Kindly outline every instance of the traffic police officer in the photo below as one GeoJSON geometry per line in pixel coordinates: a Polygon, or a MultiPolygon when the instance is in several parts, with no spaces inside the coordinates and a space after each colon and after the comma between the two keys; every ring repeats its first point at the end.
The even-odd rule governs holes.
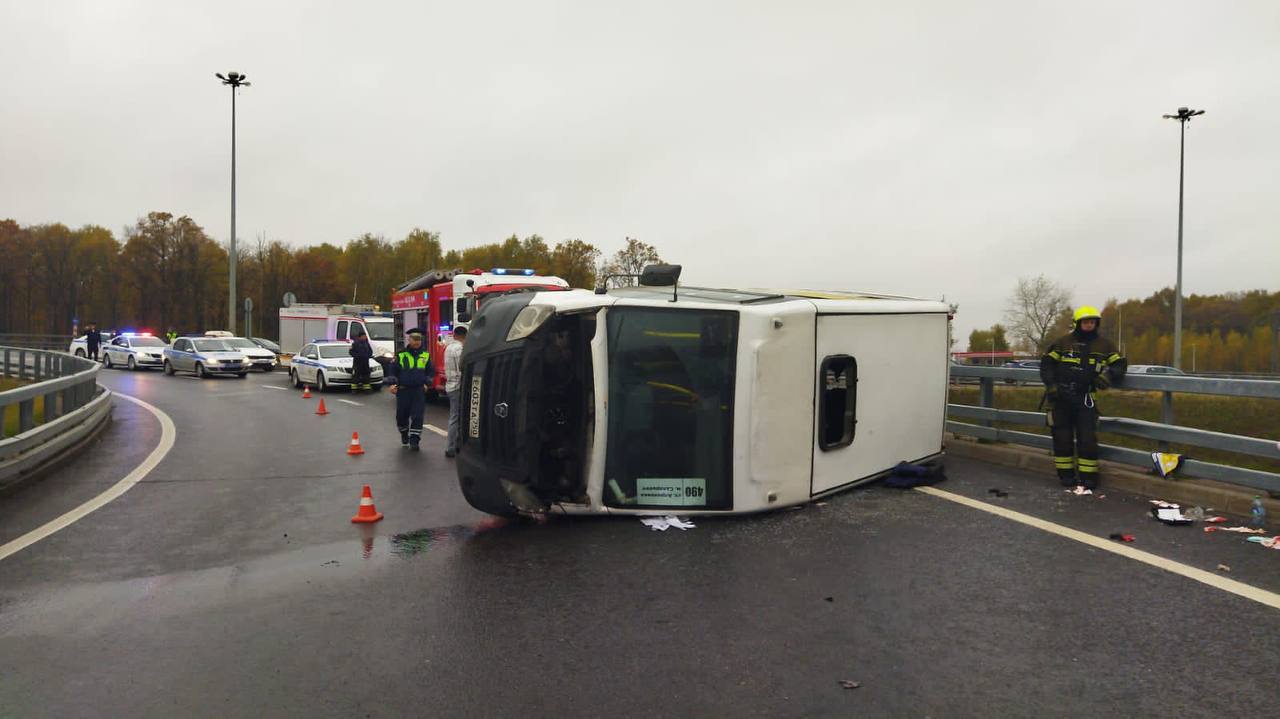
{"type": "Polygon", "coordinates": [[[1111,341],[1099,335],[1100,313],[1095,307],[1085,305],[1074,311],[1074,331],[1051,343],[1041,359],[1040,374],[1046,388],[1045,397],[1049,405],[1047,420],[1052,432],[1054,462],[1060,482],[1065,486],[1082,485],[1090,490],[1098,487],[1098,451],[1097,430],[1099,415],[1096,407],[1094,391],[1107,389],[1114,382],[1123,378],[1127,370],[1127,360],[1121,356],[1111,341]],[[1078,454],[1078,481],[1076,474],[1078,454]]]}
{"type": "Polygon", "coordinates": [[[423,345],[424,330],[419,327],[406,331],[407,338],[406,347],[396,356],[396,362],[389,367],[391,392],[396,395],[396,419],[402,443],[414,451],[418,450],[422,431],[426,394],[433,375],[430,354],[423,345]]]}

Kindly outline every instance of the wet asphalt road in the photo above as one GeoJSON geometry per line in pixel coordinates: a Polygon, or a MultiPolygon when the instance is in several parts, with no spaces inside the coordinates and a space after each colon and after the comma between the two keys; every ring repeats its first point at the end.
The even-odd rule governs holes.
{"type": "MultiPolygon", "coordinates": [[[[821,505],[753,517],[698,519],[696,530],[651,533],[633,518],[553,519],[545,523],[494,523],[464,504],[439,437],[428,432],[418,456],[399,449],[388,396],[325,395],[332,414],[322,418],[278,374],[206,381],[107,371],[103,383],[158,406],[172,417],[179,431],[174,449],[150,475],[121,498],[72,526],[0,562],[0,716],[835,716],[1274,716],[1280,611],[1172,573],[935,497],[876,486],[844,493],[821,505]],[[350,525],[361,485],[368,483],[386,520],[369,528],[350,525]],[[352,430],[359,431],[368,454],[354,459],[344,455],[352,430]]],[[[1280,592],[1280,555],[1232,536],[1160,525],[1146,518],[1146,501],[1111,491],[1102,499],[1066,496],[1045,476],[952,459],[944,488],[1094,534],[1133,533],[1142,549],[1209,571],[1226,563],[1233,579],[1280,592]],[[1011,492],[1001,500],[987,494],[994,486],[1011,492]]],[[[160,424],[141,407],[118,400],[114,423],[86,453],[47,477],[0,495],[0,544],[91,498],[129,472],[157,444],[160,424]]],[[[436,406],[427,421],[443,428],[445,412],[436,406]]]]}

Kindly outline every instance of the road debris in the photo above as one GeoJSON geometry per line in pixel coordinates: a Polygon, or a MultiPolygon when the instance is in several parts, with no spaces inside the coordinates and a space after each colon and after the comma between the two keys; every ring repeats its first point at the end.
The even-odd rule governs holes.
{"type": "Polygon", "coordinates": [[[1116,533],[1112,533],[1109,537],[1110,539],[1125,542],[1134,542],[1136,538],[1132,535],[1128,534],[1116,533]]]}
{"type": "Polygon", "coordinates": [[[1152,515],[1158,520],[1165,524],[1172,526],[1191,525],[1194,521],[1189,517],[1184,515],[1179,508],[1160,507],[1156,507],[1151,510],[1152,515]]]}
{"type": "Polygon", "coordinates": [[[1166,508],[1179,509],[1180,505],[1175,503],[1171,503],[1161,500],[1153,499],[1149,502],[1161,508],[1166,508]]]}
{"type": "Polygon", "coordinates": [[[887,487],[903,489],[936,484],[947,479],[944,468],[940,464],[922,465],[903,461],[896,464],[890,475],[883,480],[883,485],[887,487]]]}
{"type": "Polygon", "coordinates": [[[1280,536],[1266,537],[1252,536],[1247,538],[1247,541],[1257,543],[1267,548],[1280,550],[1280,536]]]}
{"type": "Polygon", "coordinates": [[[1227,565],[1223,564],[1217,564],[1217,570],[1224,572],[1230,572],[1231,568],[1227,565]]]}
{"type": "Polygon", "coordinates": [[[860,683],[855,681],[849,680],[840,680],[839,683],[843,688],[848,690],[857,689],[861,687],[860,683]]]}
{"type": "Polygon", "coordinates": [[[1215,516],[1211,517],[1207,517],[1204,521],[1208,523],[1223,523],[1229,521],[1227,517],[1221,516],[1215,516]]]}
{"type": "Polygon", "coordinates": [[[988,493],[994,495],[998,498],[1005,498],[1010,494],[1006,491],[1002,490],[998,488],[992,488],[988,490],[988,493]]]}
{"type": "Polygon", "coordinates": [[[1219,531],[1252,534],[1265,534],[1266,530],[1258,528],[1253,528],[1241,526],[1231,527],[1226,527],[1211,526],[1203,528],[1206,533],[1217,532],[1219,531]]]}
{"type": "Polygon", "coordinates": [[[1076,485],[1073,489],[1065,490],[1067,492],[1079,496],[1090,495],[1094,494],[1092,490],[1087,488],[1082,485],[1076,485]]]}
{"type": "Polygon", "coordinates": [[[642,524],[655,531],[665,531],[672,527],[684,530],[690,529],[696,526],[691,522],[683,520],[676,516],[667,516],[665,517],[642,517],[640,520],[642,524]]]}

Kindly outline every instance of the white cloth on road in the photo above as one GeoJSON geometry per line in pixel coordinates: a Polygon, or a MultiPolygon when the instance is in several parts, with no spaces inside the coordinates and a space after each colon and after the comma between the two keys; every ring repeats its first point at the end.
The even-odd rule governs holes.
{"type": "Polygon", "coordinates": [[[686,521],[674,516],[668,516],[664,517],[642,517],[640,520],[644,525],[655,531],[665,531],[669,528],[674,527],[683,530],[694,528],[696,526],[691,522],[686,521]]]}

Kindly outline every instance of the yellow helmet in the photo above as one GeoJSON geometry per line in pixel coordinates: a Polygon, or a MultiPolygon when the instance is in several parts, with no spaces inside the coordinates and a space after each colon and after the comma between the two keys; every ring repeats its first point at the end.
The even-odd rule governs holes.
{"type": "Polygon", "coordinates": [[[1084,305],[1076,309],[1073,315],[1073,321],[1077,323],[1085,319],[1095,319],[1100,321],[1101,315],[1098,309],[1092,306],[1084,305]]]}

